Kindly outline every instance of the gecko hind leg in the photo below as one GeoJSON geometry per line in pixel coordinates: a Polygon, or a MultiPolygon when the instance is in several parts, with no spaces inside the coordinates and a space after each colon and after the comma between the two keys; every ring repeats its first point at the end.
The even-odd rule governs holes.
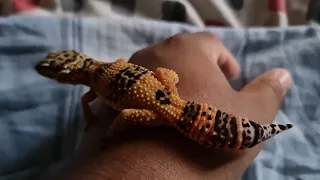
{"type": "Polygon", "coordinates": [[[91,89],[83,95],[81,101],[83,111],[83,115],[86,122],[85,129],[83,130],[87,131],[94,123],[97,119],[97,118],[93,113],[89,105],[89,103],[93,101],[97,96],[95,92],[91,89]]]}
{"type": "Polygon", "coordinates": [[[137,125],[150,127],[154,127],[164,125],[169,125],[169,123],[163,118],[152,111],[151,110],[143,109],[126,109],[122,110],[109,127],[107,134],[107,136],[101,139],[102,145],[102,149],[104,144],[109,138],[110,137],[120,133],[127,129],[130,125],[137,125]]]}
{"type": "Polygon", "coordinates": [[[155,113],[153,111],[145,109],[126,109],[122,110],[109,127],[108,131],[108,135],[114,135],[119,133],[123,131],[130,125],[131,125],[152,126],[150,127],[158,126],[166,124],[166,121],[155,113]]]}
{"type": "Polygon", "coordinates": [[[155,72],[155,76],[162,84],[168,88],[168,90],[174,94],[178,95],[178,91],[176,87],[177,82],[178,84],[179,78],[176,72],[172,70],[164,68],[158,67],[155,72]]]}

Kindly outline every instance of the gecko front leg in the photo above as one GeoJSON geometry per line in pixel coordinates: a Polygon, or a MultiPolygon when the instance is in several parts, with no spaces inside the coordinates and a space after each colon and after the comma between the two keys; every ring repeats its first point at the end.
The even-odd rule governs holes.
{"type": "Polygon", "coordinates": [[[81,100],[83,112],[84,117],[86,122],[85,131],[87,131],[91,126],[97,119],[97,118],[93,113],[89,105],[89,103],[93,101],[97,96],[97,94],[91,89],[83,95],[81,100]]]}
{"type": "Polygon", "coordinates": [[[179,78],[176,72],[172,70],[164,68],[158,67],[155,72],[155,76],[164,86],[168,88],[168,90],[174,94],[178,95],[178,91],[176,87],[177,82],[178,84],[179,78]]]}

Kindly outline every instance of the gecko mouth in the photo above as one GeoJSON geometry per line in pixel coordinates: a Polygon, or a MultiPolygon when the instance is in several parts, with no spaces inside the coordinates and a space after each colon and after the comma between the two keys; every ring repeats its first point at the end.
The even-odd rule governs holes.
{"type": "Polygon", "coordinates": [[[35,70],[40,74],[46,77],[51,78],[56,78],[60,70],[57,68],[55,68],[49,65],[49,64],[45,62],[41,62],[39,63],[35,66],[35,70]]]}

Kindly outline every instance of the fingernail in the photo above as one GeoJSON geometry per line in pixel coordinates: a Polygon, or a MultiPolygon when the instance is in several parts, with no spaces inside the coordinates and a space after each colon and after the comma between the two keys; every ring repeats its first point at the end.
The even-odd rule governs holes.
{"type": "Polygon", "coordinates": [[[282,89],[283,94],[282,92],[283,97],[284,96],[290,88],[291,86],[291,78],[290,74],[286,71],[284,70],[280,70],[278,74],[279,81],[282,89]]]}

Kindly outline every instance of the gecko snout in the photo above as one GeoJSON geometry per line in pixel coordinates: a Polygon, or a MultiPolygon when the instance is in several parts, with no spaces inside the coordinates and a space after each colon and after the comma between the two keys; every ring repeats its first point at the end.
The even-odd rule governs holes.
{"type": "Polygon", "coordinates": [[[40,61],[42,62],[37,63],[34,68],[35,68],[36,71],[40,74],[46,77],[51,78],[55,78],[57,74],[58,70],[58,69],[51,67],[49,63],[45,61],[40,61]]]}

